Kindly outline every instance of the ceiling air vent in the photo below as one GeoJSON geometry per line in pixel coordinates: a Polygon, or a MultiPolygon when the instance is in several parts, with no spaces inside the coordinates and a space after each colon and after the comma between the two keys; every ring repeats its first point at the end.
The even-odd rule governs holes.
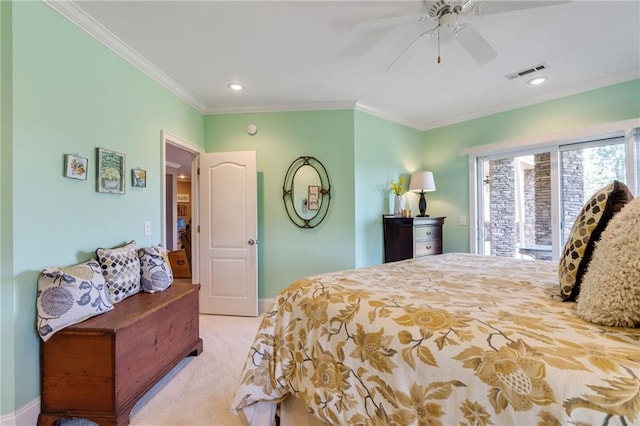
{"type": "Polygon", "coordinates": [[[508,80],[512,80],[538,71],[544,70],[548,68],[548,66],[545,62],[541,64],[537,65],[523,70],[512,73],[505,76],[508,80]]]}

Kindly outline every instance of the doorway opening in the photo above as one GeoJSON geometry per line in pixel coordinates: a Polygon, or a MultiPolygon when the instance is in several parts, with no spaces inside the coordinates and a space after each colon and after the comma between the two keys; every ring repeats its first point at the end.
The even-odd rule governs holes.
{"type": "Polygon", "coordinates": [[[192,282],[199,282],[198,263],[198,235],[197,231],[198,217],[198,185],[197,172],[198,156],[205,151],[200,147],[167,132],[162,131],[162,203],[162,244],[167,248],[174,272],[175,278],[191,278],[192,282]]]}

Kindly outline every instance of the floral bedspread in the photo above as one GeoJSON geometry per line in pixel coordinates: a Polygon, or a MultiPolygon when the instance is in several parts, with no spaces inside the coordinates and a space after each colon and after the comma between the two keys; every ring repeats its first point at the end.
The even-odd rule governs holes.
{"type": "Polygon", "coordinates": [[[300,280],[283,289],[271,311],[267,312],[250,350],[232,406],[242,419],[244,410],[261,400],[276,403],[291,394],[301,400],[314,416],[333,425],[640,425],[640,329],[609,328],[589,323],[575,316],[575,304],[559,301],[556,262],[510,259],[457,253],[432,256],[353,270],[324,274],[300,280]]]}

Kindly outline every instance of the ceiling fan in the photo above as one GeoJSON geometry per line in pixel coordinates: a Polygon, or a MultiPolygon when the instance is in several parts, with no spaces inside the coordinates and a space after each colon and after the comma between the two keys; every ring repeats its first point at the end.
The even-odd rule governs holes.
{"type": "Polygon", "coordinates": [[[570,1],[557,1],[535,0],[530,1],[516,0],[507,1],[479,0],[424,0],[425,12],[421,14],[391,17],[355,24],[352,29],[356,31],[363,31],[400,25],[428,21],[433,21],[435,26],[419,34],[394,60],[387,68],[387,72],[417,40],[426,35],[438,37],[438,55],[437,62],[440,63],[440,30],[450,30],[453,36],[478,65],[484,65],[497,57],[497,53],[478,31],[467,22],[459,22],[458,17],[465,15],[485,15],[560,4],[570,1]]]}

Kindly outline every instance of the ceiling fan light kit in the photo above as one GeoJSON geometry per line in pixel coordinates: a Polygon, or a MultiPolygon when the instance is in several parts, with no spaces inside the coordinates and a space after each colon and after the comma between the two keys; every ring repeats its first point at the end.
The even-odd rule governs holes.
{"type": "Polygon", "coordinates": [[[547,78],[546,76],[538,76],[528,81],[527,84],[535,86],[540,85],[546,82],[547,78]]]}
{"type": "Polygon", "coordinates": [[[227,84],[227,86],[228,88],[233,91],[241,91],[243,90],[243,86],[239,83],[235,82],[231,82],[227,84]]]}

